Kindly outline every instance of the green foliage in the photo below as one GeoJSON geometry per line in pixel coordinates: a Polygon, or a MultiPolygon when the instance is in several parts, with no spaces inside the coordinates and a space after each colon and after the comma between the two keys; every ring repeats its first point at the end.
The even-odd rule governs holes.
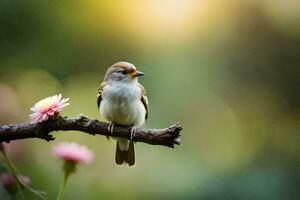
{"type": "MultiPolygon", "coordinates": [[[[296,1],[254,1],[240,0],[216,1],[164,1],[173,3],[154,3],[159,1],[128,1],[121,3],[102,1],[48,1],[30,0],[22,2],[14,0],[1,0],[0,5],[0,124],[28,121],[29,108],[39,99],[59,93],[70,98],[71,106],[64,110],[62,114],[73,116],[79,113],[102,120],[96,106],[96,93],[107,67],[120,60],[125,60],[133,63],[147,75],[140,80],[147,90],[150,105],[149,118],[146,127],[165,127],[177,121],[183,123],[182,146],[173,150],[141,144],[136,145],[136,166],[132,169],[115,167],[113,159],[115,143],[104,138],[74,133],[56,135],[57,141],[69,140],[89,144],[97,154],[96,162],[72,177],[66,193],[66,199],[271,199],[297,199],[299,195],[299,147],[300,69],[299,51],[300,46],[299,13],[296,9],[296,1]]],[[[11,155],[21,171],[32,178],[32,182],[47,192],[49,199],[55,199],[61,174],[57,169],[58,162],[50,155],[51,144],[38,140],[12,142],[11,155]]]]}

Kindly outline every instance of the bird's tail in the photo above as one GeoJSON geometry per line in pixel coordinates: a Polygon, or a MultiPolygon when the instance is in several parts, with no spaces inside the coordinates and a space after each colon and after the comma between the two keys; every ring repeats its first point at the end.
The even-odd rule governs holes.
{"type": "Polygon", "coordinates": [[[128,163],[129,166],[133,166],[135,163],[135,156],[134,145],[133,141],[130,141],[126,139],[120,138],[117,139],[116,149],[115,160],[116,164],[121,165],[127,163],[128,163]]]}

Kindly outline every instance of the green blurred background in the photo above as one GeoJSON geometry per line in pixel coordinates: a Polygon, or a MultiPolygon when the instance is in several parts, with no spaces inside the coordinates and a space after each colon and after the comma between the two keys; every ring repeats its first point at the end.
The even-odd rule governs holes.
{"type": "MultiPolygon", "coordinates": [[[[101,120],[96,104],[97,90],[107,68],[116,61],[130,61],[147,74],[139,80],[147,89],[150,106],[150,116],[145,128],[164,128],[179,120],[183,125],[182,144],[174,149],[140,143],[136,144],[137,165],[133,168],[119,167],[114,164],[115,141],[99,136],[94,137],[76,132],[55,132],[56,140],[50,143],[36,139],[11,142],[9,154],[22,173],[30,177],[34,187],[46,191],[49,199],[55,199],[62,178],[61,163],[50,154],[53,144],[62,141],[76,141],[89,147],[95,152],[95,162],[88,166],[80,166],[77,174],[71,177],[66,194],[66,199],[251,199],[300,199],[300,193],[300,47],[300,0],[132,0],[122,1],[78,0],[74,1],[0,0],[0,124],[27,122],[31,106],[44,97],[60,93],[69,98],[71,105],[63,111],[62,115],[75,116],[80,113],[101,120]]],[[[38,199],[27,192],[27,199],[38,199]]]]}

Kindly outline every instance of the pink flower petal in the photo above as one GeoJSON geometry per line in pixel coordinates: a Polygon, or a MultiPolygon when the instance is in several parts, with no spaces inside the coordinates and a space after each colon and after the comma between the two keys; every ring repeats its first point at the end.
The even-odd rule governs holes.
{"type": "Polygon", "coordinates": [[[94,156],[93,154],[87,147],[79,145],[80,144],[72,142],[74,143],[63,142],[63,143],[56,144],[53,148],[53,155],[57,157],[67,161],[72,161],[76,163],[81,163],[88,164],[92,162],[94,156]]]}
{"type": "Polygon", "coordinates": [[[33,113],[29,115],[32,124],[34,124],[47,120],[49,117],[54,115],[54,114],[59,112],[63,110],[63,108],[71,104],[68,103],[69,98],[66,98],[62,99],[62,95],[60,93],[59,95],[55,95],[41,100],[38,102],[30,109],[33,113]]]}
{"type": "Polygon", "coordinates": [[[53,109],[50,110],[46,113],[51,116],[53,116],[55,112],[53,109]]]}
{"type": "Polygon", "coordinates": [[[49,117],[50,116],[46,113],[44,113],[41,118],[42,121],[44,121],[48,119],[49,117]]]}

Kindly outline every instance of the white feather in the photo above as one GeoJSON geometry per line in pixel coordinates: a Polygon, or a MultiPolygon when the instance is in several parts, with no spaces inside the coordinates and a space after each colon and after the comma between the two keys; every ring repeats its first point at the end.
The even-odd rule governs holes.
{"type": "MultiPolygon", "coordinates": [[[[103,90],[102,95],[102,100],[100,106],[100,114],[110,121],[121,125],[134,126],[139,127],[143,125],[145,121],[146,110],[141,100],[141,90],[137,82],[126,83],[122,82],[121,83],[117,82],[109,83],[103,90]]],[[[121,150],[128,150],[129,146],[128,140],[118,138],[119,144],[121,150]]]]}

